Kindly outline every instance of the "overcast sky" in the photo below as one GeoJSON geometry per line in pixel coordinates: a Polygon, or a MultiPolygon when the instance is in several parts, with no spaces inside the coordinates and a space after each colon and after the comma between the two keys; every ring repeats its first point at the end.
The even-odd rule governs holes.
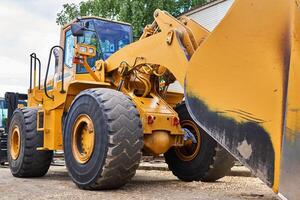
{"type": "Polygon", "coordinates": [[[46,68],[49,51],[52,46],[59,44],[60,27],[55,22],[57,12],[61,11],[63,3],[78,3],[82,0],[0,0],[0,82],[0,98],[7,91],[21,92],[26,93],[29,86],[29,67],[30,61],[29,57],[30,53],[35,52],[42,62],[42,68],[46,68]]]}

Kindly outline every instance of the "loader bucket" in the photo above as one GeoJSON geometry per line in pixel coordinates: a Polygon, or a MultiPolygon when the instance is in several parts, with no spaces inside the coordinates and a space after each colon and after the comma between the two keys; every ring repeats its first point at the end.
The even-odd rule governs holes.
{"type": "Polygon", "coordinates": [[[300,65],[299,61],[300,53],[300,1],[288,0],[236,0],[232,7],[223,20],[197,50],[193,55],[189,63],[185,80],[185,94],[188,108],[195,121],[241,162],[250,168],[253,173],[260,178],[277,192],[281,192],[285,194],[294,195],[287,191],[291,184],[295,184],[293,191],[299,195],[300,191],[300,179],[298,175],[300,171],[300,113],[300,65]]]}

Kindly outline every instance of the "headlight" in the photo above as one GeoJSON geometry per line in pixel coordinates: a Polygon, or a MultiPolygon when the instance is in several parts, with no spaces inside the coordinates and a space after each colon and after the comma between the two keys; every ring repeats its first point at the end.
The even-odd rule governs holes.
{"type": "Polygon", "coordinates": [[[94,49],[93,48],[89,48],[89,52],[90,54],[94,54],[94,49]]]}
{"type": "Polygon", "coordinates": [[[80,47],[79,51],[84,53],[87,52],[87,48],[86,47],[80,46],[80,47]]]}
{"type": "Polygon", "coordinates": [[[96,48],[94,46],[81,43],[78,44],[77,43],[75,47],[76,53],[77,54],[84,56],[87,56],[88,58],[93,57],[96,55],[96,48]]]}

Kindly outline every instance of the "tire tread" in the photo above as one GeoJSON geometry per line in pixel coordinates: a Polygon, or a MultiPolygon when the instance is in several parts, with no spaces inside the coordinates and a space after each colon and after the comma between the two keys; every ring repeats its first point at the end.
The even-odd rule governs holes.
{"type": "Polygon", "coordinates": [[[142,125],[139,113],[137,110],[135,105],[129,97],[120,92],[109,89],[102,88],[100,89],[89,89],[80,93],[82,94],[87,93],[93,96],[102,108],[107,121],[108,133],[108,148],[102,172],[98,176],[95,182],[85,187],[80,187],[83,189],[95,190],[104,189],[115,189],[120,187],[127,183],[135,174],[142,156],[141,150],[143,146],[143,142],[142,125]]]}

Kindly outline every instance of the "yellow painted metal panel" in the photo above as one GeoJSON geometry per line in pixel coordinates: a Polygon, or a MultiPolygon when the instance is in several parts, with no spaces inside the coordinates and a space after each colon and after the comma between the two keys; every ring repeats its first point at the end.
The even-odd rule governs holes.
{"type": "Polygon", "coordinates": [[[193,55],[188,67],[186,78],[186,91],[188,106],[194,117],[208,132],[242,161],[251,168],[254,173],[272,187],[274,191],[278,190],[281,153],[281,143],[283,128],[283,122],[286,97],[286,92],[291,46],[291,8],[296,5],[295,1],[277,0],[266,0],[262,1],[254,0],[237,0],[225,18],[193,55]]]}

